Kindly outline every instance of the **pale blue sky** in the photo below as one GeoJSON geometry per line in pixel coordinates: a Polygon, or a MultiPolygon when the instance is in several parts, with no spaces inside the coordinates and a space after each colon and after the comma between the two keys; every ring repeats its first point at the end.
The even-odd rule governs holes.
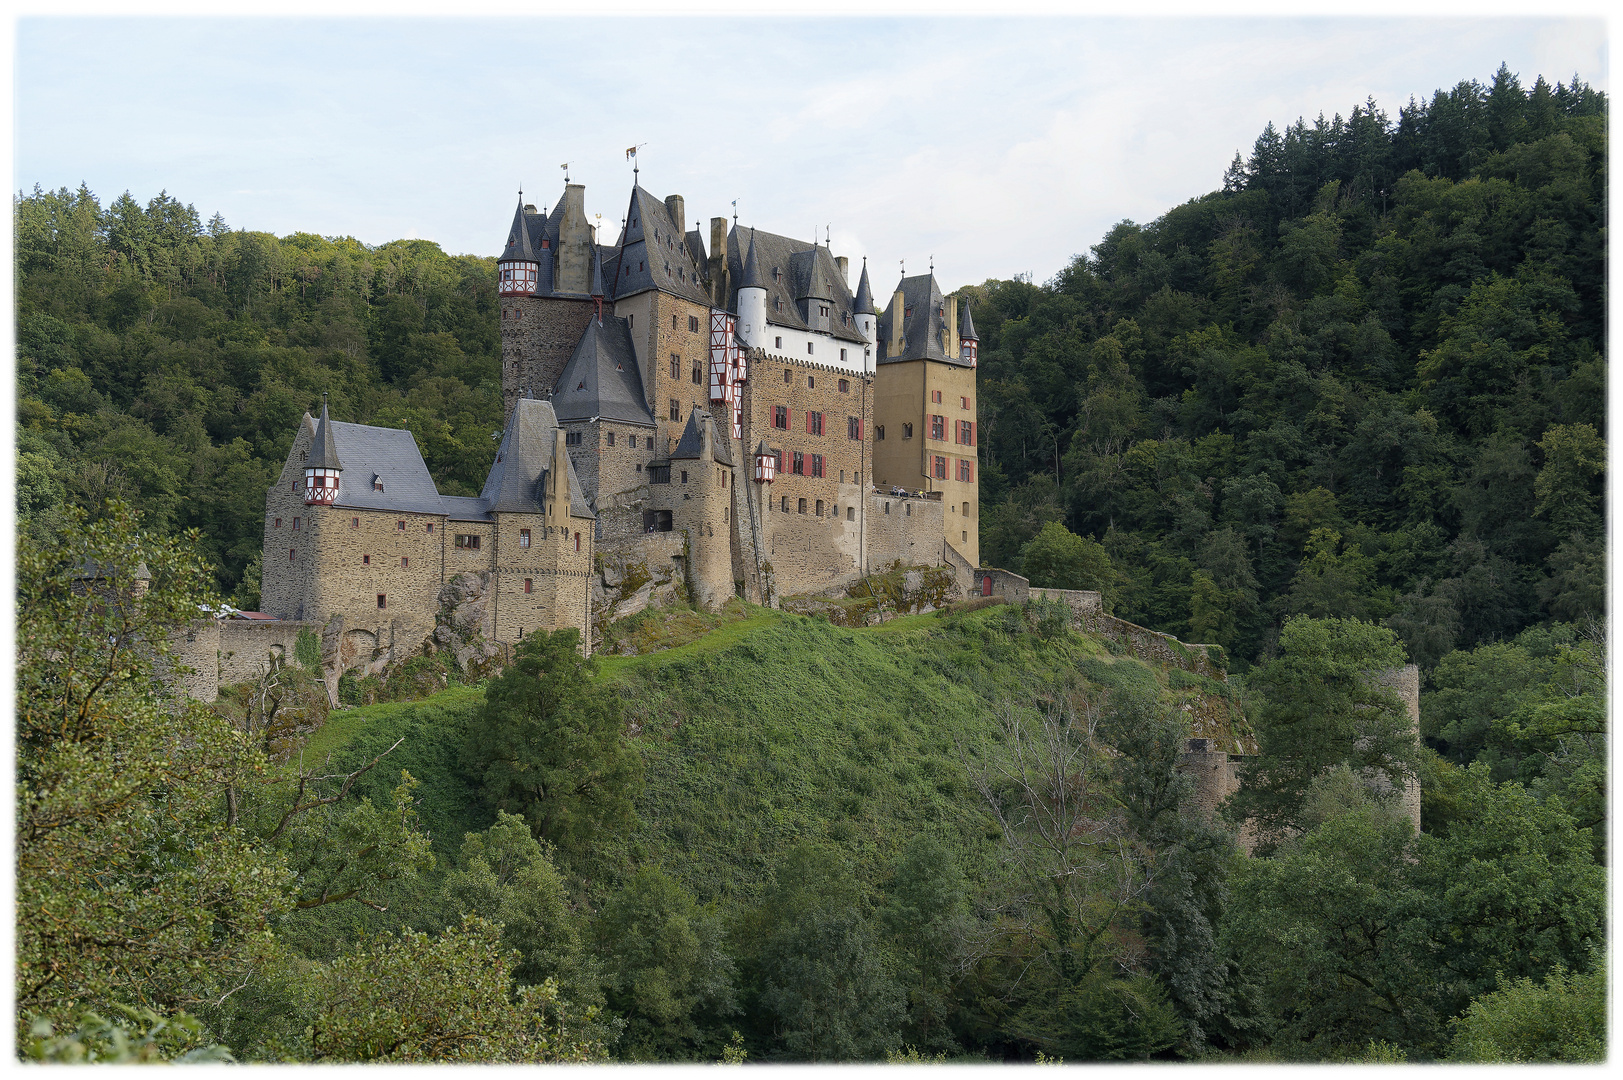
{"type": "Polygon", "coordinates": [[[88,184],[106,202],[126,189],[143,202],[162,189],[237,228],[353,235],[369,243],[424,236],[452,252],[497,253],[521,182],[538,206],[556,201],[565,160],[613,239],[632,180],[624,149],[642,143],[642,185],[659,195],[683,194],[690,223],[739,208],[741,223],[804,238],[831,222],[835,253],[872,259],[877,287],[887,288],[904,258],[911,273],[933,258],[946,288],[1024,272],[1045,280],[1122,218],[1144,221],[1217,186],[1236,148],[1246,153],[1264,124],[1347,111],[1371,96],[1394,118],[1405,101],[1470,78],[1487,81],[1503,59],[1524,81],[1583,79],[1609,93],[1605,25],[1596,19],[1365,19],[1199,18],[616,18],[368,19],[26,18],[15,25],[13,189],[88,184]]]}

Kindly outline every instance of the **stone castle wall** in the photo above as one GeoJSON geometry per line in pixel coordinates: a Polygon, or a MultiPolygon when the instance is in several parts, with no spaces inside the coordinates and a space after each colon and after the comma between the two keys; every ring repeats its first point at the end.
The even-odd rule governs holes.
{"type": "Polygon", "coordinates": [[[547,397],[596,311],[592,300],[549,297],[503,297],[501,301],[501,358],[503,381],[504,416],[510,414],[516,401],[527,391],[538,397],[547,397]]]}
{"type": "Polygon", "coordinates": [[[896,564],[904,566],[931,566],[940,564],[944,558],[942,532],[943,502],[939,499],[891,495],[871,490],[868,496],[868,517],[867,572],[880,572],[896,564]]]}

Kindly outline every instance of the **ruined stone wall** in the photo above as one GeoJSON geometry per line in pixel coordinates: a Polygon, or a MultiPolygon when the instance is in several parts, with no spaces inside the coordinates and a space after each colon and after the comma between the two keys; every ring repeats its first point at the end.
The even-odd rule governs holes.
{"type": "Polygon", "coordinates": [[[939,499],[894,496],[878,492],[870,492],[867,500],[868,518],[867,569],[869,573],[877,573],[897,564],[905,566],[933,566],[943,563],[942,525],[943,505],[939,499]]]}
{"type": "Polygon", "coordinates": [[[1103,614],[1101,594],[1095,591],[1029,588],[1029,598],[1063,602],[1070,610],[1072,624],[1080,626],[1087,617],[1103,614]]]}
{"type": "Polygon", "coordinates": [[[1086,615],[1080,626],[1088,632],[1120,643],[1136,658],[1179,668],[1197,675],[1226,680],[1226,663],[1218,646],[1183,643],[1171,635],[1158,632],[1103,614],[1086,615]]]}
{"type": "MultiPolygon", "coordinates": [[[[1420,678],[1417,665],[1410,665],[1372,675],[1372,681],[1377,685],[1392,689],[1403,702],[1412,728],[1418,738],[1420,727],[1420,678]]],[[[1410,777],[1401,786],[1400,802],[1406,815],[1412,822],[1414,829],[1418,834],[1421,824],[1421,789],[1417,778],[1410,777]]],[[[1380,786],[1385,787],[1385,776],[1379,776],[1380,786]]]]}

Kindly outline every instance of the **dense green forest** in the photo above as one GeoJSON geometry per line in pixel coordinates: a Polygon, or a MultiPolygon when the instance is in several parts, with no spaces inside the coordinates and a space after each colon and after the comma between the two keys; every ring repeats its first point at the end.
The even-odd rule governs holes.
{"type": "Polygon", "coordinates": [[[348,417],[411,428],[443,491],[475,491],[501,423],[493,262],[410,240],[388,244],[235,231],[175,201],[36,190],[15,199],[18,389],[16,1030],[21,1056],[46,1060],[477,1061],[1598,1061],[1606,1056],[1607,709],[1604,539],[1606,99],[1580,82],[1524,88],[1505,69],[1386,116],[1372,101],[1332,120],[1267,130],[1214,191],[1143,227],[1126,222],[1047,283],[994,281],[969,289],[981,338],[983,560],[1058,586],[1101,588],[1118,616],[1225,649],[1229,681],[1144,661],[1072,626],[1060,604],[969,603],[860,630],[733,602],[722,614],[646,611],[616,632],[667,648],[586,662],[570,633],[532,637],[504,672],[475,684],[434,656],[340,691],[350,707],[329,711],[313,636],[284,667],[210,705],[173,699],[158,676],[172,631],[220,596],[255,607],[262,498],[302,412],[325,390],[348,417]],[[1197,706],[1255,734],[1239,792],[1215,818],[1193,811],[1180,758],[1197,706]],[[1365,677],[1413,659],[1426,675],[1418,741],[1398,700],[1365,677]],[[1418,776],[1425,796],[1418,836],[1391,793],[1398,776],[1418,776]]]}
{"type": "Polygon", "coordinates": [[[1603,474],[1605,457],[1606,99],[1581,83],[1525,88],[1503,67],[1487,87],[1471,81],[1401,110],[1396,124],[1372,101],[1342,116],[1263,131],[1248,160],[1235,159],[1220,191],[1194,199],[1145,227],[1126,221],[1047,283],[991,282],[972,290],[981,345],[983,563],[1020,570],[1022,547],[1050,520],[1102,543],[1111,559],[1116,614],[1187,639],[1220,643],[1242,662],[1269,652],[1285,615],[1360,617],[1393,626],[1416,661],[1429,670],[1450,649],[1510,638],[1532,624],[1604,612],[1603,474]]]}

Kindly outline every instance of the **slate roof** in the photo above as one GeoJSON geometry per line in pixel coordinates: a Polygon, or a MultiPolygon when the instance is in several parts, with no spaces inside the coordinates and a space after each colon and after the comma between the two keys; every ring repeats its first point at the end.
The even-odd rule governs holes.
{"type": "Polygon", "coordinates": [[[532,243],[531,228],[521,193],[509,235],[508,241],[498,261],[537,261],[536,252],[540,243],[532,243]]]}
{"type": "Polygon", "coordinates": [[[894,296],[889,308],[880,316],[876,328],[877,341],[880,352],[877,362],[881,364],[921,359],[931,359],[966,367],[970,366],[968,361],[960,358],[957,337],[945,326],[944,297],[931,273],[902,279],[899,286],[903,299],[903,311],[897,311],[894,296]],[[903,318],[904,343],[901,355],[888,355],[892,320],[903,318]],[[945,348],[943,345],[943,331],[947,331],[945,348]],[[907,310],[913,311],[910,317],[905,314],[907,310]]]}
{"type": "Polygon", "coordinates": [[[327,424],[336,452],[346,463],[338,492],[333,505],[358,509],[437,514],[443,513],[443,503],[410,431],[331,421],[327,424]],[[382,479],[383,491],[375,490],[374,478],[382,479]]]}
{"type": "Polygon", "coordinates": [[[551,403],[558,421],[572,421],[599,418],[653,426],[655,421],[647,405],[627,319],[606,314],[600,324],[596,318],[591,319],[552,392],[551,403]]]}
{"type": "MultiPolygon", "coordinates": [[[[551,403],[523,397],[516,402],[479,501],[492,512],[542,512],[543,480],[552,463],[557,419],[551,403]]],[[[582,518],[596,517],[587,506],[575,471],[566,458],[571,496],[571,516],[582,518]]]]}
{"type": "Polygon", "coordinates": [[[875,313],[872,295],[865,257],[858,287],[853,303],[853,313],[858,315],[875,313]]]}
{"type": "Polygon", "coordinates": [[[333,438],[327,404],[324,397],[320,420],[317,426],[311,450],[307,455],[306,469],[323,468],[341,470],[342,466],[333,438]]]}
{"type": "Polygon", "coordinates": [[[490,521],[491,516],[482,499],[478,497],[456,496],[442,496],[447,517],[455,520],[490,521]]]}
{"type": "Polygon", "coordinates": [[[695,406],[692,411],[682,436],[676,447],[669,456],[670,460],[699,459],[702,454],[702,425],[710,427],[713,461],[728,466],[734,465],[730,453],[730,440],[721,437],[715,428],[710,414],[695,406]]]}
{"type": "Polygon", "coordinates": [[[978,341],[970,310],[969,304],[965,302],[960,305],[962,314],[961,319],[960,337],[978,341]]]}
{"type": "Polygon", "coordinates": [[[665,203],[638,185],[633,188],[613,270],[613,281],[608,285],[613,298],[625,297],[654,289],[708,306],[709,296],[703,285],[703,259],[696,260],[688,245],[683,223],[673,222],[665,203]]]}
{"type": "Polygon", "coordinates": [[[746,239],[736,227],[729,236],[729,265],[745,265],[745,273],[736,287],[730,287],[729,310],[737,311],[737,289],[744,286],[748,276],[747,250],[739,250],[745,242],[754,246],[761,286],[767,289],[767,323],[793,330],[816,331],[808,320],[806,305],[813,297],[830,301],[831,315],[828,334],[860,346],[866,344],[854,320],[854,300],[828,249],[820,245],[754,229],[746,239]]]}

